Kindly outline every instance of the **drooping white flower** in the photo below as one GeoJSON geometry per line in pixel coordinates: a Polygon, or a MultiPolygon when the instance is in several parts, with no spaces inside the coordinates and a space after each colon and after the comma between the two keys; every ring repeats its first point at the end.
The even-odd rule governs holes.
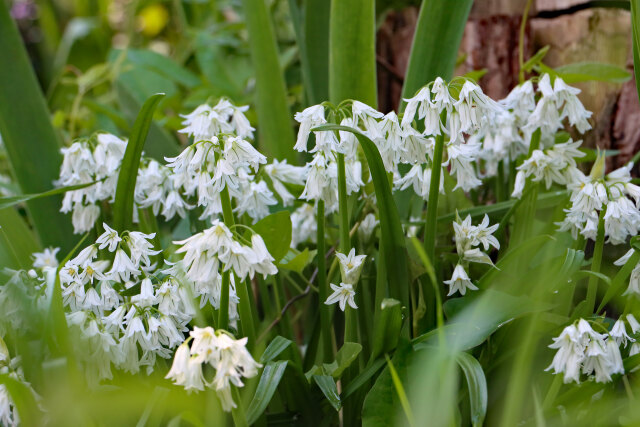
{"type": "Polygon", "coordinates": [[[355,302],[355,292],[351,284],[342,283],[338,286],[334,284],[329,284],[333,292],[327,299],[324,303],[327,305],[338,303],[341,310],[345,311],[347,304],[354,309],[358,308],[355,302]]]}
{"type": "Polygon", "coordinates": [[[635,342],[636,341],[627,334],[624,321],[620,319],[615,322],[615,323],[610,333],[610,335],[618,346],[623,345],[625,348],[627,345],[627,341],[635,342]]]}
{"type": "Polygon", "coordinates": [[[564,383],[568,383],[574,381],[578,383],[579,381],[581,365],[585,358],[584,351],[585,349],[581,334],[576,326],[573,324],[566,327],[559,336],[553,339],[553,344],[549,345],[550,348],[558,350],[555,355],[551,364],[546,370],[553,369],[555,374],[564,373],[564,383]]]}
{"type": "Polygon", "coordinates": [[[446,280],[443,282],[449,286],[449,292],[446,296],[450,296],[459,291],[461,295],[465,295],[467,289],[474,290],[479,290],[471,281],[465,269],[461,264],[457,264],[455,268],[451,280],[446,280]]]}
{"type": "Polygon", "coordinates": [[[105,222],[103,225],[105,232],[99,236],[96,242],[100,246],[97,248],[102,249],[107,248],[109,252],[114,252],[118,246],[119,242],[122,240],[117,231],[108,226],[105,222]]]}

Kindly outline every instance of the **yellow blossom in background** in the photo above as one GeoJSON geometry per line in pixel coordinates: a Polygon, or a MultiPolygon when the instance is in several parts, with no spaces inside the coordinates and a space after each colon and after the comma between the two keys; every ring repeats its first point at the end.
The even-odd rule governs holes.
{"type": "Polygon", "coordinates": [[[138,27],[143,34],[148,37],[154,37],[160,33],[166,26],[169,20],[169,13],[164,5],[155,3],[142,9],[137,17],[138,27]]]}

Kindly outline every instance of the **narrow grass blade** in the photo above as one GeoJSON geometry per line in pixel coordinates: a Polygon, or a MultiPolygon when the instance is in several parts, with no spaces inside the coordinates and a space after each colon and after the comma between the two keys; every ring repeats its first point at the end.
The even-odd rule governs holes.
{"type": "Polygon", "coordinates": [[[459,354],[456,360],[463,372],[467,381],[469,392],[471,419],[473,426],[481,426],[486,415],[488,400],[488,396],[487,385],[485,375],[481,365],[472,355],[463,352],[459,354]]]}
{"type": "Polygon", "coordinates": [[[264,0],[242,0],[249,37],[249,42],[256,79],[256,88],[257,94],[256,105],[259,127],[259,145],[264,152],[279,159],[286,159],[290,162],[294,162],[295,155],[292,149],[294,138],[286,96],[286,87],[279,63],[276,42],[270,17],[264,0]]]}
{"type": "Polygon", "coordinates": [[[25,194],[16,196],[4,197],[0,197],[0,210],[15,206],[15,205],[32,200],[42,198],[58,195],[67,192],[85,188],[95,184],[97,182],[91,182],[93,183],[82,184],[71,186],[58,188],[40,193],[36,194],[25,194]]]}
{"type": "Polygon", "coordinates": [[[155,94],[148,99],[144,104],[134,124],[127,146],[118,178],[115,200],[113,207],[114,228],[120,232],[131,227],[133,217],[134,193],[142,151],[145,143],[155,109],[162,98],[165,94],[155,94]]]}
{"type": "Polygon", "coordinates": [[[274,359],[292,343],[291,341],[281,336],[276,336],[267,347],[264,352],[260,358],[260,363],[266,363],[271,361],[274,359]]]}
{"type": "Polygon", "coordinates": [[[410,426],[416,426],[415,421],[411,407],[405,391],[401,381],[391,360],[387,355],[385,355],[393,383],[397,394],[403,409],[405,416],[406,416],[410,426]]]}
{"type": "MultiPolygon", "coordinates": [[[[0,131],[14,175],[23,193],[39,193],[51,189],[54,181],[58,176],[61,159],[57,137],[50,121],[47,107],[16,26],[10,16],[6,2],[0,2],[0,51],[5,59],[0,67],[0,131]]],[[[70,221],[59,211],[61,204],[60,197],[34,200],[27,203],[29,215],[44,246],[55,245],[68,249],[73,246],[74,240],[70,221]]]]}
{"type": "MultiPolygon", "coordinates": [[[[455,2],[455,7],[449,0],[424,0],[421,7],[402,93],[403,98],[412,97],[418,89],[439,76],[446,80],[450,79],[453,73],[463,32],[471,7],[473,0],[460,0],[455,2]]],[[[400,109],[404,110],[404,101],[400,109]]]]}
{"type": "Polygon", "coordinates": [[[346,99],[354,99],[365,103],[375,108],[377,103],[376,63],[375,56],[375,0],[332,0],[330,17],[329,62],[329,98],[335,105],[346,99]]]}
{"type": "Polygon", "coordinates": [[[248,408],[246,418],[249,425],[255,423],[265,410],[274,394],[285,372],[288,362],[286,361],[269,362],[265,367],[261,376],[255,395],[248,408]]]}
{"type": "Polygon", "coordinates": [[[355,129],[349,127],[334,125],[325,125],[312,130],[317,131],[338,130],[351,132],[356,136],[362,148],[369,166],[373,182],[379,210],[382,243],[386,254],[385,259],[390,292],[391,296],[401,301],[405,307],[409,307],[409,284],[407,268],[406,250],[404,236],[397,208],[393,198],[387,174],[376,146],[370,139],[355,129]]]}

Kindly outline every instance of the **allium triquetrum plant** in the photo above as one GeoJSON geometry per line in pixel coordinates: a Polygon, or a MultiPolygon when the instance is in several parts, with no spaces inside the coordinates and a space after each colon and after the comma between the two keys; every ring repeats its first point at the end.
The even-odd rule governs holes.
{"type": "MultiPolygon", "coordinates": [[[[255,78],[255,103],[249,105],[209,92],[199,103],[164,103],[163,94],[154,94],[138,106],[134,124],[119,126],[119,113],[90,99],[118,78],[123,53],[98,84],[80,86],[73,112],[85,104],[110,113],[117,130],[88,126],[79,115],[62,126],[64,145],[60,148],[44,102],[4,2],[0,2],[0,47],[15,54],[15,60],[0,70],[0,128],[18,194],[0,198],[0,254],[3,264],[0,287],[0,425],[8,425],[361,425],[637,425],[640,357],[640,188],[633,176],[635,159],[614,171],[606,168],[608,152],[582,147],[582,136],[592,128],[592,115],[580,101],[576,75],[607,80],[594,67],[553,70],[542,63],[545,50],[522,65],[521,81],[505,99],[491,100],[470,76],[451,77],[458,45],[471,2],[426,1],[422,6],[400,111],[382,112],[376,108],[374,1],[289,1],[305,94],[291,115],[270,15],[263,0],[243,0],[242,5],[255,78]],[[9,111],[24,100],[28,118],[9,111]],[[178,105],[179,120],[169,120],[169,106],[178,105]],[[172,149],[153,144],[157,136],[172,149]]],[[[178,73],[186,87],[196,71],[191,64],[178,73]]]]}

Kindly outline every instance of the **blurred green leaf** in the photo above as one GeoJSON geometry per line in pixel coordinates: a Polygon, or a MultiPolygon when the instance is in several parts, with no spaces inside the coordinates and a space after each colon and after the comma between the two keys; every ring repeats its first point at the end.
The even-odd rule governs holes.
{"type": "MultiPolygon", "coordinates": [[[[402,91],[402,99],[411,98],[423,86],[439,77],[448,80],[452,77],[460,43],[473,0],[459,0],[453,8],[449,0],[423,0],[421,7],[411,49],[408,66],[402,91]]],[[[403,101],[400,109],[404,110],[405,102],[403,101]]]]}
{"type": "Polygon", "coordinates": [[[629,259],[614,277],[609,287],[602,298],[600,305],[596,311],[597,313],[601,312],[608,302],[614,297],[620,294],[627,283],[627,280],[633,270],[640,261],[640,252],[636,249],[629,259]]]}
{"type": "Polygon", "coordinates": [[[95,184],[95,182],[91,182],[93,183],[82,184],[71,186],[58,188],[40,193],[36,194],[27,194],[15,196],[4,197],[0,197],[0,210],[8,208],[24,202],[40,198],[48,197],[65,193],[69,191],[72,191],[85,188],[95,184]]]}
{"type": "Polygon", "coordinates": [[[631,74],[625,69],[615,65],[611,64],[592,62],[583,62],[579,63],[569,64],[554,68],[556,72],[567,84],[588,81],[601,81],[611,83],[623,83],[627,81],[631,78],[631,74]]]}
{"type": "Polygon", "coordinates": [[[350,342],[345,342],[336,355],[336,360],[329,364],[323,364],[324,371],[334,378],[339,379],[344,371],[354,362],[362,350],[362,344],[350,342]]]}
{"type": "Polygon", "coordinates": [[[256,78],[256,108],[258,120],[259,147],[267,154],[279,159],[286,159],[291,163],[295,163],[295,152],[291,148],[294,142],[294,137],[287,98],[287,93],[284,79],[280,67],[276,41],[270,17],[264,0],[242,0],[246,26],[249,33],[249,45],[256,78]]]}
{"type": "Polygon", "coordinates": [[[329,33],[331,0],[306,0],[304,4],[304,19],[302,41],[298,43],[300,47],[303,76],[309,105],[313,105],[321,103],[329,98],[329,45],[330,37],[329,33]]]}
{"type": "Polygon", "coordinates": [[[488,396],[487,385],[485,375],[481,365],[472,355],[464,352],[458,354],[456,359],[466,378],[469,391],[471,419],[473,426],[481,426],[486,415],[488,400],[488,396]]]}
{"type": "Polygon", "coordinates": [[[375,50],[375,0],[331,0],[329,27],[329,100],[337,105],[344,100],[351,99],[357,100],[375,108],[377,103],[376,63],[375,50]]]}
{"type": "Polygon", "coordinates": [[[278,264],[278,267],[297,272],[301,274],[305,267],[311,263],[317,254],[316,250],[310,250],[306,248],[302,251],[290,248],[286,255],[282,258],[278,264]]]}
{"type": "Polygon", "coordinates": [[[262,237],[269,252],[276,262],[280,261],[287,253],[290,247],[292,235],[292,225],[289,211],[281,211],[270,215],[262,219],[252,226],[252,229],[262,237]]]}
{"type": "MultiPolygon", "coordinates": [[[[58,177],[61,158],[59,142],[51,123],[48,110],[19,33],[9,13],[7,2],[0,2],[0,51],[5,59],[0,67],[0,130],[14,176],[23,193],[40,193],[51,189],[54,180],[58,177]]],[[[60,196],[27,201],[28,212],[42,243],[46,246],[60,246],[67,250],[73,246],[74,239],[70,221],[60,212],[61,200],[60,196]]]]}
{"type": "Polygon", "coordinates": [[[33,232],[18,213],[15,209],[0,209],[0,266],[16,269],[28,269],[31,265],[33,261],[31,257],[32,253],[40,251],[41,248],[33,232]]]}
{"type": "Polygon", "coordinates": [[[337,411],[339,411],[341,407],[341,401],[334,378],[328,375],[313,375],[313,379],[327,399],[333,408],[337,411]]]}
{"type": "Polygon", "coordinates": [[[542,61],[548,52],[551,46],[546,45],[540,49],[531,57],[523,64],[523,70],[530,72],[536,67],[540,65],[542,61]]]}
{"type": "Polygon", "coordinates": [[[20,424],[28,427],[41,425],[41,412],[38,406],[33,393],[25,384],[13,378],[8,374],[0,374],[0,384],[4,386],[8,392],[16,407],[19,416],[20,424]]]}
{"type": "Polygon", "coordinates": [[[274,394],[285,372],[288,362],[284,361],[268,362],[264,368],[255,394],[246,412],[246,418],[249,425],[254,424],[266,409],[274,394]]]}
{"type": "Polygon", "coordinates": [[[371,360],[375,360],[382,354],[392,351],[397,346],[400,335],[402,324],[402,317],[401,304],[398,300],[386,298],[382,301],[380,309],[379,316],[374,323],[373,337],[371,355],[371,360]]]}
{"type": "Polygon", "coordinates": [[[138,115],[128,142],[119,173],[114,204],[113,205],[113,220],[114,228],[121,232],[131,228],[133,224],[134,194],[140,161],[142,152],[152,120],[154,111],[164,94],[159,93],[150,97],[144,104],[138,115]]]}
{"type": "Polygon", "coordinates": [[[640,98],[640,14],[640,0],[630,0],[631,9],[632,38],[634,69],[635,80],[639,98],[640,98]]]}
{"type": "Polygon", "coordinates": [[[266,363],[271,361],[276,358],[279,354],[292,344],[291,341],[281,336],[276,336],[269,344],[260,358],[260,363],[266,363]]]}

